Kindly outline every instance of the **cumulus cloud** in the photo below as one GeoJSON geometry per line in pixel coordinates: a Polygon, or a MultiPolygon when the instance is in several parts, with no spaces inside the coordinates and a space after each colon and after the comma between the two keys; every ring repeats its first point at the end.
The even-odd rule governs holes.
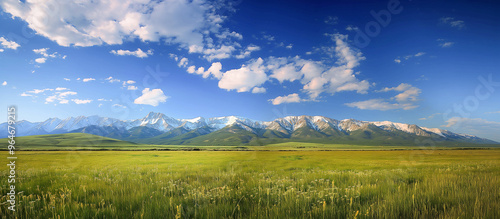
{"type": "MultiPolygon", "coordinates": [[[[76,96],[78,92],[76,92],[64,87],[58,87],[54,89],[51,88],[37,89],[26,91],[20,94],[20,96],[27,97],[38,98],[39,95],[43,95],[45,100],[45,104],[53,103],[56,104],[68,104],[69,102],[69,97],[72,96],[76,96]]],[[[90,100],[70,99],[77,104],[82,104],[89,103],[93,100],[90,100]]]]}
{"type": "Polygon", "coordinates": [[[44,63],[49,59],[53,58],[57,58],[57,57],[65,59],[66,56],[61,57],[57,52],[52,53],[48,53],[49,48],[42,48],[38,49],[34,49],[33,52],[37,54],[42,55],[42,57],[38,58],[35,59],[35,62],[40,64],[44,63]]]}
{"type": "Polygon", "coordinates": [[[40,64],[45,63],[47,59],[45,58],[38,58],[34,60],[36,61],[35,62],[40,64]]]}
{"type": "Polygon", "coordinates": [[[263,65],[263,59],[259,58],[246,65],[242,65],[241,68],[237,69],[230,70],[222,74],[222,76],[218,84],[221,89],[231,90],[235,90],[238,92],[247,92],[252,90],[252,88],[262,85],[263,83],[267,81],[268,77],[265,72],[265,68],[263,65]]]}
{"type": "Polygon", "coordinates": [[[202,30],[212,27],[216,24],[204,19],[210,12],[204,1],[195,1],[179,0],[158,2],[154,1],[91,1],[87,2],[59,1],[46,1],[42,2],[32,1],[23,2],[14,0],[2,1],[1,6],[6,12],[27,22],[30,28],[34,30],[39,34],[48,38],[63,46],[89,46],[105,44],[121,44],[125,38],[138,38],[144,41],[158,41],[162,38],[169,42],[173,42],[189,44],[201,44],[203,39],[202,30]]]}
{"type": "Polygon", "coordinates": [[[149,55],[153,55],[153,50],[151,50],[151,49],[145,52],[138,48],[138,49],[134,51],[126,50],[112,50],[109,52],[115,55],[122,56],[134,56],[140,58],[145,58],[149,56],[149,55]]]}
{"type": "Polygon", "coordinates": [[[6,86],[7,85],[7,81],[4,81],[2,84],[2,86],[6,86]]]}
{"type": "Polygon", "coordinates": [[[127,90],[137,90],[138,88],[136,86],[130,85],[127,87],[127,90]]]}
{"type": "Polygon", "coordinates": [[[126,80],[128,81],[123,81],[123,86],[126,86],[128,84],[133,84],[137,82],[132,80],[126,80]]]}
{"type": "Polygon", "coordinates": [[[252,93],[264,93],[266,92],[266,88],[260,87],[255,87],[252,89],[252,93]]]}
{"type": "Polygon", "coordinates": [[[299,56],[286,58],[270,58],[267,67],[272,73],[270,77],[276,79],[282,83],[285,81],[294,81],[299,80],[303,85],[304,90],[312,100],[316,99],[321,93],[325,93],[333,94],[344,91],[355,91],[358,93],[366,93],[370,86],[369,82],[365,80],[360,80],[355,76],[359,73],[353,71],[365,58],[362,53],[351,47],[347,44],[347,35],[337,34],[332,34],[332,39],[336,46],[322,49],[329,52],[331,57],[336,59],[335,64],[329,65],[319,61],[308,60],[300,58],[299,56]]]}
{"type": "Polygon", "coordinates": [[[219,62],[214,62],[216,63],[212,63],[211,67],[206,71],[205,71],[204,67],[199,67],[197,70],[195,66],[189,66],[186,71],[191,74],[197,74],[202,75],[203,78],[207,78],[211,76],[217,79],[221,79],[222,75],[221,68],[222,70],[222,64],[219,62]]]}
{"type": "Polygon", "coordinates": [[[82,81],[84,82],[95,81],[95,78],[84,78],[82,81]]]}
{"type": "Polygon", "coordinates": [[[252,52],[260,50],[260,47],[258,46],[253,45],[249,45],[245,50],[241,52],[241,54],[234,56],[238,59],[241,59],[246,58],[250,56],[252,52]]]}
{"type": "Polygon", "coordinates": [[[59,91],[52,94],[52,95],[47,97],[45,100],[46,101],[45,104],[51,103],[56,101],[61,104],[66,104],[69,102],[66,98],[69,96],[77,95],[77,92],[71,91],[65,91],[63,92],[59,91]]]}
{"type": "MultiPolygon", "coordinates": [[[[191,74],[199,74],[206,78],[212,76],[219,80],[219,88],[227,90],[235,90],[238,92],[255,92],[264,90],[254,88],[259,87],[267,81],[272,79],[276,79],[281,83],[299,81],[303,86],[303,91],[308,94],[310,100],[315,100],[320,94],[325,93],[334,94],[338,92],[349,91],[355,91],[362,94],[366,93],[371,85],[367,80],[359,80],[356,76],[360,73],[353,70],[365,59],[361,53],[347,44],[347,35],[338,34],[334,34],[330,36],[335,45],[328,49],[330,56],[337,62],[328,64],[324,61],[316,61],[304,59],[298,56],[292,57],[274,57],[253,59],[247,62],[239,68],[229,70],[222,72],[222,65],[218,62],[214,63],[206,72],[204,67],[197,67],[193,65],[187,67],[186,71],[191,74]]],[[[255,51],[259,48],[248,47],[247,50],[255,51]]]]}
{"type": "Polygon", "coordinates": [[[225,59],[231,57],[232,53],[236,51],[236,47],[232,45],[220,45],[222,46],[210,48],[192,47],[189,48],[189,53],[200,52],[204,54],[204,56],[203,57],[209,61],[210,61],[218,59],[225,59]]]}
{"type": "Polygon", "coordinates": [[[142,95],[136,99],[134,101],[135,104],[142,104],[146,105],[157,106],[161,103],[162,103],[166,102],[167,98],[168,98],[161,89],[154,89],[146,88],[142,91],[142,95]]]}
{"type": "MultiPolygon", "coordinates": [[[[17,43],[13,41],[9,41],[3,37],[0,37],[0,43],[4,49],[8,49],[17,50],[18,46],[19,47],[21,46],[17,43]]],[[[2,48],[2,51],[0,51],[1,52],[5,51],[2,48]]]]}
{"type": "Polygon", "coordinates": [[[184,57],[180,59],[178,65],[180,67],[186,67],[188,63],[188,59],[184,57]]]}
{"type": "Polygon", "coordinates": [[[461,29],[465,28],[465,22],[461,20],[458,20],[452,17],[443,17],[441,18],[440,19],[441,24],[442,23],[458,29],[461,29]]]}
{"type": "Polygon", "coordinates": [[[379,110],[383,111],[397,109],[409,110],[414,109],[419,106],[414,103],[418,101],[418,97],[421,92],[421,90],[409,84],[402,83],[396,87],[387,87],[377,91],[378,92],[384,92],[395,91],[400,93],[389,99],[378,98],[369,100],[349,103],[346,103],[345,105],[365,110],[379,110]]]}
{"type": "MultiPolygon", "coordinates": [[[[233,40],[241,40],[243,36],[222,26],[226,16],[219,15],[217,11],[232,8],[216,2],[204,0],[171,0],[167,1],[137,0],[122,1],[118,0],[102,1],[62,1],[50,0],[41,2],[31,1],[5,0],[0,5],[4,11],[28,23],[29,27],[39,34],[63,46],[76,46],[83,47],[107,44],[108,45],[120,45],[124,42],[137,39],[146,42],[159,42],[177,45],[192,52],[204,54],[205,59],[211,60],[227,58],[233,51],[238,44],[233,40]]],[[[141,57],[146,57],[148,52],[117,50],[116,55],[121,53],[141,57]]]]}
{"type": "Polygon", "coordinates": [[[109,82],[110,83],[120,82],[121,80],[114,78],[110,76],[111,77],[106,78],[105,80],[109,82]]]}
{"type": "Polygon", "coordinates": [[[299,96],[297,93],[293,93],[286,96],[279,96],[273,99],[268,100],[274,105],[278,105],[284,103],[298,103],[302,101],[303,101],[299,96]]]}

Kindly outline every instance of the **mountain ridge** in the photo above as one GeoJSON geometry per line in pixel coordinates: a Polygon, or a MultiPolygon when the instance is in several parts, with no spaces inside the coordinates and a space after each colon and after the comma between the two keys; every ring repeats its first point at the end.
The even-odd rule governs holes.
{"type": "MultiPolygon", "coordinates": [[[[494,141],[467,134],[458,134],[442,129],[421,127],[417,125],[384,121],[371,122],[352,119],[338,120],[322,116],[289,116],[269,121],[259,121],[237,116],[214,117],[210,118],[198,117],[191,119],[176,119],[157,112],[150,112],[144,118],[132,120],[121,120],[113,118],[96,116],[86,116],[69,117],[65,119],[51,118],[41,122],[31,122],[24,120],[17,122],[18,130],[17,136],[74,133],[86,133],[141,143],[158,144],[211,144],[218,145],[265,144],[269,142],[285,142],[290,140],[326,142],[330,143],[339,142],[378,142],[386,144],[392,144],[396,142],[401,142],[405,144],[411,144],[417,140],[431,139],[437,142],[450,142],[484,144],[498,144],[494,141]]],[[[0,128],[6,129],[7,123],[1,123],[0,128]]]]}

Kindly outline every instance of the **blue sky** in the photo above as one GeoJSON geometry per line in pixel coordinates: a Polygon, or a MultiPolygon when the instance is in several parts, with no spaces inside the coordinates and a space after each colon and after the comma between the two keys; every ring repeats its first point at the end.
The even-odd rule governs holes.
{"type": "Polygon", "coordinates": [[[289,115],[320,115],[338,119],[352,118],[368,121],[393,121],[447,129],[451,131],[472,134],[500,141],[500,77],[499,70],[500,28],[500,4],[490,1],[475,2],[465,1],[269,1],[228,0],[224,1],[186,0],[152,1],[143,0],[82,3],[48,1],[43,4],[30,1],[5,0],[0,2],[0,91],[2,105],[0,113],[7,114],[7,106],[17,105],[20,120],[42,121],[50,117],[64,118],[81,115],[97,115],[125,119],[141,118],[151,111],[160,112],[175,118],[209,117],[235,115],[266,121],[289,115]]]}

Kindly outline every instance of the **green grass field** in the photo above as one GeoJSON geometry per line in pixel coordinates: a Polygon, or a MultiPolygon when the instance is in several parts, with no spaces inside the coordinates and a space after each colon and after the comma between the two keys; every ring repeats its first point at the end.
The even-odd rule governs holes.
{"type": "MultiPolygon", "coordinates": [[[[68,133],[66,134],[56,134],[20,137],[16,138],[16,150],[189,150],[211,150],[234,151],[248,150],[271,151],[287,150],[304,151],[333,150],[388,150],[411,149],[446,149],[469,148],[500,148],[500,145],[474,144],[446,145],[426,146],[406,146],[390,145],[392,146],[339,144],[334,142],[328,143],[291,142],[270,144],[261,146],[202,146],[180,145],[159,145],[141,144],[125,141],[94,135],[82,133],[68,133]]],[[[8,142],[8,139],[4,138],[0,142],[8,142]]],[[[6,150],[8,146],[5,146],[1,149],[6,150]]]]}
{"type": "Polygon", "coordinates": [[[4,219],[13,216],[20,218],[500,218],[500,150],[445,150],[363,151],[36,151],[18,152],[17,169],[18,206],[15,215],[7,210],[6,197],[7,170],[2,171],[0,177],[2,184],[0,214],[4,219]]]}

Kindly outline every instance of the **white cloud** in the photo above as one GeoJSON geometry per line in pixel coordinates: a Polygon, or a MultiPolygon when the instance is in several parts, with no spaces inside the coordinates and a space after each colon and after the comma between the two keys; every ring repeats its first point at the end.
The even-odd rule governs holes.
{"type": "Polygon", "coordinates": [[[181,58],[178,64],[179,67],[184,67],[184,68],[186,67],[188,63],[188,59],[184,57],[182,58],[181,58]]]}
{"type": "Polygon", "coordinates": [[[287,49],[292,49],[293,48],[293,44],[290,44],[285,47],[287,49]]]}
{"type": "Polygon", "coordinates": [[[418,107],[410,103],[390,103],[383,99],[371,99],[369,100],[356,102],[348,103],[344,104],[350,107],[354,107],[365,110],[379,110],[383,111],[396,109],[400,109],[409,110],[418,107]]]}
{"type": "Polygon", "coordinates": [[[356,26],[350,25],[349,24],[346,28],[347,31],[356,31],[360,29],[356,26]]]}
{"type": "MultiPolygon", "coordinates": [[[[225,59],[231,57],[232,53],[236,50],[235,46],[229,45],[223,45],[219,47],[201,49],[204,55],[203,57],[209,61],[216,60],[225,59]]],[[[193,49],[193,51],[190,47],[189,53],[195,52],[199,50],[199,48],[197,49],[193,49]]]]}
{"type": "Polygon", "coordinates": [[[66,81],[70,81],[71,79],[66,78],[62,78],[66,81]]]}
{"type": "Polygon", "coordinates": [[[335,47],[325,48],[321,49],[328,52],[331,57],[336,59],[335,64],[329,65],[322,62],[303,59],[297,56],[292,58],[277,58],[271,57],[267,63],[267,68],[273,73],[269,76],[276,79],[282,83],[285,81],[294,81],[298,80],[304,85],[303,88],[306,93],[308,93],[310,99],[315,100],[322,92],[333,94],[344,91],[355,91],[359,93],[366,93],[370,86],[369,82],[365,80],[360,80],[355,76],[359,73],[354,72],[354,68],[356,68],[364,58],[362,53],[351,47],[347,44],[347,35],[337,34],[332,34],[332,39],[335,43],[335,47]]]}
{"type": "Polygon", "coordinates": [[[427,53],[423,52],[417,52],[419,53],[404,56],[402,57],[398,56],[394,61],[394,62],[399,64],[402,63],[403,60],[408,60],[415,57],[419,57],[424,55],[427,53]]]}
{"type": "Polygon", "coordinates": [[[465,27],[465,22],[461,20],[456,20],[455,18],[451,17],[444,17],[440,19],[440,22],[447,25],[460,29],[466,28],[465,27]]]}
{"type": "Polygon", "coordinates": [[[446,48],[450,47],[454,45],[454,42],[444,42],[439,44],[442,48],[446,48]]]}
{"type": "Polygon", "coordinates": [[[54,90],[59,91],[68,90],[68,88],[60,87],[58,87],[54,90]]]}
{"type": "Polygon", "coordinates": [[[0,52],[4,52],[4,49],[0,49],[0,52]]]}
{"type": "MultiPolygon", "coordinates": [[[[367,92],[371,85],[367,80],[359,80],[356,76],[360,72],[354,72],[354,68],[358,66],[360,61],[365,59],[361,53],[347,44],[347,35],[333,34],[331,39],[335,42],[335,46],[327,49],[330,53],[331,58],[337,61],[333,64],[326,64],[325,61],[316,61],[303,59],[298,56],[292,57],[271,57],[264,59],[260,58],[251,60],[239,68],[221,72],[222,66],[219,62],[213,64],[207,71],[202,67],[197,67],[193,65],[187,67],[186,71],[191,74],[200,74],[205,78],[212,77],[219,79],[219,88],[228,90],[235,90],[238,92],[262,91],[262,89],[253,89],[257,87],[263,88],[260,86],[272,78],[277,79],[280,83],[298,81],[303,85],[303,91],[308,94],[311,100],[316,99],[320,94],[325,92],[331,94],[344,91],[355,91],[363,94],[367,92]]],[[[257,47],[248,47],[248,50],[255,51],[261,49],[257,47]]],[[[174,59],[179,57],[173,55],[174,59]]]]}
{"type": "Polygon", "coordinates": [[[151,50],[151,49],[146,52],[142,51],[139,47],[136,51],[124,50],[112,50],[109,52],[115,55],[123,56],[127,55],[131,56],[135,56],[139,58],[145,58],[149,56],[149,55],[153,55],[153,50],[151,50]]]}
{"type": "MultiPolygon", "coordinates": [[[[56,88],[56,91],[52,95],[47,97],[45,100],[46,101],[45,104],[51,103],[57,101],[61,104],[66,104],[69,102],[66,98],[71,95],[77,95],[77,92],[71,91],[67,91],[61,92],[61,91],[66,89],[61,89],[57,90],[59,88],[56,88]]],[[[52,89],[51,90],[52,92],[52,89]]]]}
{"type": "Polygon", "coordinates": [[[338,24],[338,20],[339,20],[337,16],[329,16],[325,19],[324,23],[330,25],[334,25],[338,24]]]}
{"type": "Polygon", "coordinates": [[[417,57],[427,54],[424,52],[420,52],[416,54],[413,56],[417,57]]]}
{"type": "Polygon", "coordinates": [[[249,45],[245,50],[241,52],[241,54],[234,56],[238,59],[241,59],[246,58],[250,56],[252,52],[257,51],[261,49],[259,46],[251,45],[249,45]]]}
{"type": "MultiPolygon", "coordinates": [[[[49,48],[41,48],[39,49],[33,49],[33,52],[37,54],[42,55],[42,57],[35,59],[35,62],[40,64],[44,63],[49,59],[53,58],[57,58],[57,57],[61,58],[61,57],[57,52],[51,53],[53,54],[48,53],[49,48]]],[[[65,58],[65,57],[66,56],[62,57],[65,58]]]]}
{"type": "MultiPolygon", "coordinates": [[[[19,47],[21,46],[17,43],[13,41],[9,41],[3,37],[0,37],[0,43],[2,46],[2,47],[6,49],[10,49],[17,50],[18,46],[19,47]]],[[[5,51],[3,50],[3,48],[1,52],[5,51]]]]}
{"type": "Polygon", "coordinates": [[[136,86],[130,85],[127,87],[127,90],[137,90],[138,88],[136,86]]]}
{"type": "Polygon", "coordinates": [[[387,87],[380,90],[377,92],[382,92],[395,91],[402,92],[392,98],[399,102],[417,101],[418,97],[421,92],[422,91],[418,88],[412,86],[412,85],[404,83],[402,83],[396,87],[387,88],[389,87],[387,87]]]}
{"type": "Polygon", "coordinates": [[[191,74],[195,73],[196,70],[194,69],[197,67],[193,66],[189,66],[186,71],[191,74]]]}
{"type": "Polygon", "coordinates": [[[365,110],[379,110],[383,111],[397,109],[409,110],[414,109],[419,106],[414,103],[418,101],[418,97],[421,92],[421,90],[409,84],[402,83],[396,87],[387,87],[377,91],[378,92],[384,92],[395,91],[400,93],[389,99],[384,99],[380,98],[363,101],[348,103],[344,104],[350,107],[354,107],[365,110]]]}
{"type": "Polygon", "coordinates": [[[230,32],[227,30],[225,31],[220,34],[216,34],[217,37],[221,39],[227,39],[228,37],[232,37],[237,39],[242,41],[243,37],[242,35],[238,33],[233,31],[231,32],[230,32]]]}
{"type": "Polygon", "coordinates": [[[220,80],[218,84],[221,89],[231,90],[235,90],[238,92],[247,92],[251,91],[253,87],[261,86],[268,78],[264,70],[263,59],[259,58],[246,65],[242,65],[241,68],[237,69],[230,70],[222,74],[222,78],[220,80]]]}
{"type": "Polygon", "coordinates": [[[222,71],[221,73],[222,65],[220,62],[215,62],[214,64],[213,62],[211,66],[206,72],[203,67],[199,67],[196,71],[196,67],[194,66],[190,66],[187,68],[187,72],[191,74],[197,74],[202,75],[203,78],[207,78],[211,76],[212,76],[217,79],[220,79],[222,76],[222,71]]]}
{"type": "Polygon", "coordinates": [[[130,80],[126,80],[128,81],[123,81],[122,84],[124,87],[128,85],[130,85],[136,83],[136,81],[130,80]]]}
{"type": "Polygon", "coordinates": [[[98,101],[113,101],[111,99],[107,100],[109,99],[99,98],[98,101]]]}
{"type": "Polygon", "coordinates": [[[252,89],[252,93],[264,93],[266,92],[266,88],[260,87],[255,87],[252,89]]]}
{"type": "Polygon", "coordinates": [[[39,64],[45,63],[47,59],[45,58],[39,58],[35,59],[36,64],[37,63],[41,63],[39,64]]]}
{"type": "Polygon", "coordinates": [[[268,100],[271,101],[273,105],[278,105],[284,103],[298,103],[302,101],[303,101],[299,96],[297,93],[293,93],[286,96],[279,96],[273,99],[268,100]]]}
{"type": "Polygon", "coordinates": [[[2,86],[6,86],[7,84],[7,82],[5,80],[2,84],[2,86]]]}
{"type": "Polygon", "coordinates": [[[429,120],[434,118],[435,116],[440,115],[443,113],[435,113],[427,117],[421,118],[418,119],[420,120],[429,120]]]}
{"type": "Polygon", "coordinates": [[[127,107],[120,104],[113,104],[112,107],[123,108],[127,108],[127,107]]]}
{"type": "Polygon", "coordinates": [[[84,82],[95,81],[95,78],[84,78],[82,81],[84,82]]]}
{"type": "Polygon", "coordinates": [[[82,100],[80,99],[73,99],[71,100],[77,104],[87,104],[93,101],[89,99],[82,100]]]}
{"type": "Polygon", "coordinates": [[[271,35],[269,35],[263,34],[263,39],[270,41],[275,41],[275,37],[271,35]]]}
{"type": "Polygon", "coordinates": [[[500,142],[500,136],[497,134],[500,133],[500,122],[493,121],[489,121],[484,119],[478,118],[470,118],[454,117],[447,120],[445,125],[442,125],[442,127],[451,128],[457,131],[463,132],[469,134],[480,136],[483,136],[490,139],[500,142]]]}
{"type": "Polygon", "coordinates": [[[21,94],[21,96],[32,96],[32,94],[36,94],[43,93],[47,91],[53,91],[53,89],[47,88],[43,89],[36,89],[29,91],[27,91],[21,94]]]}
{"type": "Polygon", "coordinates": [[[118,82],[120,82],[120,80],[112,77],[111,76],[105,79],[105,80],[111,83],[118,82]]]}
{"type": "Polygon", "coordinates": [[[136,104],[142,104],[154,106],[158,106],[160,102],[161,103],[164,103],[168,97],[166,96],[165,95],[161,89],[155,89],[151,90],[150,88],[145,88],[142,92],[142,96],[141,96],[134,100],[135,105],[136,104]]]}
{"type": "Polygon", "coordinates": [[[191,45],[201,45],[203,41],[204,31],[216,31],[220,29],[221,17],[213,14],[211,8],[203,1],[189,1],[183,0],[161,1],[120,1],[116,0],[100,2],[91,1],[87,2],[62,1],[45,1],[41,2],[33,1],[24,2],[12,0],[2,2],[1,6],[6,12],[27,22],[30,28],[34,30],[39,34],[48,38],[63,46],[89,46],[105,44],[122,44],[124,39],[137,38],[143,41],[158,41],[162,38],[167,42],[191,45]]]}
{"type": "Polygon", "coordinates": [[[49,48],[41,48],[39,49],[34,49],[33,52],[35,52],[37,54],[43,55],[43,57],[47,57],[54,58],[57,56],[57,52],[56,52],[52,54],[47,53],[47,50],[48,52],[49,48]]]}

